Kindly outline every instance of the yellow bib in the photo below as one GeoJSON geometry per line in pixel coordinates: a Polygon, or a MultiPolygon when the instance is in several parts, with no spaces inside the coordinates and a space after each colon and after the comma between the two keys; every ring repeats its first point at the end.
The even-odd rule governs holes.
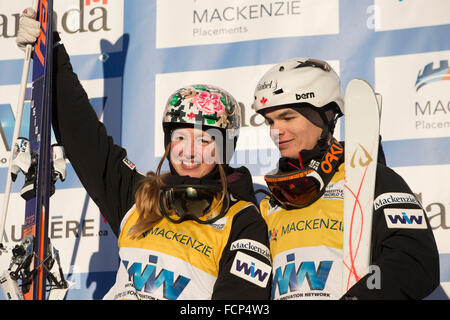
{"type": "Polygon", "coordinates": [[[279,206],[271,207],[268,197],[262,200],[260,205],[261,213],[268,226],[271,253],[273,262],[273,272],[272,299],[289,299],[320,298],[329,299],[338,298],[340,293],[336,288],[340,288],[343,240],[343,199],[344,177],[344,167],[343,163],[328,185],[322,197],[311,205],[301,209],[285,210],[279,206]]]}
{"type": "Polygon", "coordinates": [[[135,206],[129,211],[122,221],[118,242],[121,261],[115,284],[105,298],[110,299],[210,299],[219,270],[219,264],[223,250],[227,243],[231,229],[234,216],[252,203],[243,201],[239,201],[230,208],[225,216],[212,224],[203,225],[191,220],[176,224],[169,221],[164,218],[141,237],[133,239],[129,237],[129,231],[136,223],[138,216],[135,206]]]}

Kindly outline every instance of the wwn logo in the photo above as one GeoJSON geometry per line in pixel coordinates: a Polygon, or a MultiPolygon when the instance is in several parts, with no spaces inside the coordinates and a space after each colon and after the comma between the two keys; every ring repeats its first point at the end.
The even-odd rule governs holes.
{"type": "Polygon", "coordinates": [[[259,260],[252,257],[239,251],[238,251],[235,258],[232,266],[230,272],[235,275],[246,280],[255,284],[261,287],[266,287],[270,276],[271,270],[271,266],[264,263],[259,260]]]}
{"type": "Polygon", "coordinates": [[[281,266],[276,269],[273,277],[272,288],[272,299],[274,298],[277,289],[280,295],[295,291],[299,291],[305,279],[306,279],[311,290],[324,290],[333,261],[321,261],[316,270],[315,261],[302,261],[296,271],[295,264],[295,254],[293,253],[286,256],[287,263],[283,271],[281,266]]]}
{"type": "Polygon", "coordinates": [[[425,218],[423,209],[395,209],[385,208],[384,212],[388,228],[418,229],[427,229],[427,224],[425,218]]]}
{"type": "Polygon", "coordinates": [[[156,265],[158,260],[158,256],[150,255],[149,258],[149,264],[144,265],[141,263],[135,262],[128,268],[129,261],[124,260],[122,261],[129,274],[129,280],[133,282],[135,288],[139,291],[143,290],[148,293],[152,294],[161,287],[163,287],[163,297],[170,300],[176,300],[187,286],[190,281],[190,279],[181,275],[174,279],[174,272],[163,268],[157,275],[157,270],[156,265]]]}

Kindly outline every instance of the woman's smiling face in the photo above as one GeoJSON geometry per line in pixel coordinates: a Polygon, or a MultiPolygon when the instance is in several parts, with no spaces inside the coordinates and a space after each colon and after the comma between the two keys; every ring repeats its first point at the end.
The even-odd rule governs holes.
{"type": "Polygon", "coordinates": [[[196,178],[200,178],[211,172],[217,164],[215,149],[216,145],[213,137],[206,132],[195,128],[179,128],[172,132],[171,142],[170,161],[177,173],[181,176],[188,176],[196,178]]]}

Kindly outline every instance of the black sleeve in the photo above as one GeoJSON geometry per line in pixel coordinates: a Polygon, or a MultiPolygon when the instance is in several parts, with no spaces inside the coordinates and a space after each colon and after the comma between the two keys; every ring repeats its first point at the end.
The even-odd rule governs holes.
{"type": "Polygon", "coordinates": [[[271,283],[271,264],[267,231],[267,227],[258,210],[253,204],[240,212],[233,218],[232,229],[227,243],[222,255],[219,265],[219,274],[213,289],[212,299],[243,300],[265,300],[270,299],[271,283]],[[247,271],[251,276],[251,260],[235,261],[238,252],[262,263],[263,268],[259,268],[258,265],[254,267],[252,281],[247,280],[240,276],[233,274],[231,270],[236,270],[236,265],[241,275],[247,271]]]}
{"type": "Polygon", "coordinates": [[[105,127],[98,119],[96,114],[89,101],[86,93],[72,69],[69,57],[63,45],[57,45],[54,50],[53,72],[54,76],[53,87],[52,124],[58,143],[63,146],[66,154],[85,189],[96,204],[116,235],[118,234],[121,219],[134,203],[134,186],[142,177],[126,159],[126,150],[119,146],[115,145],[111,137],[107,135],[105,127]]]}
{"type": "Polygon", "coordinates": [[[426,213],[404,180],[392,170],[380,164],[377,169],[372,236],[372,265],[379,267],[379,275],[376,267],[351,288],[346,295],[355,297],[359,299],[422,299],[429,295],[439,284],[439,255],[433,234],[426,213]]]}

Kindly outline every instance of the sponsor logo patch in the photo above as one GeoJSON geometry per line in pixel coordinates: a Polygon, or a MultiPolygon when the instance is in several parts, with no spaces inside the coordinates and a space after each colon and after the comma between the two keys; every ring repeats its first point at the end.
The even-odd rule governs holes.
{"type": "Polygon", "coordinates": [[[421,207],[421,205],[414,195],[406,193],[386,193],[379,195],[374,201],[374,210],[377,210],[386,205],[410,203],[418,206],[421,207]]]}
{"type": "Polygon", "coordinates": [[[263,256],[270,261],[271,261],[270,251],[266,246],[261,243],[254,240],[248,239],[240,239],[233,242],[230,247],[230,250],[248,250],[259,254],[263,256]]]}
{"type": "Polygon", "coordinates": [[[233,262],[230,272],[231,273],[239,277],[257,285],[261,287],[266,287],[271,274],[272,267],[248,255],[238,251],[233,262]]]}
{"type": "Polygon", "coordinates": [[[129,158],[124,158],[123,161],[124,164],[132,170],[134,170],[136,168],[135,164],[128,159],[129,158]]]}
{"type": "Polygon", "coordinates": [[[341,181],[335,182],[330,182],[327,186],[325,191],[322,197],[324,199],[336,199],[343,200],[344,198],[344,192],[343,190],[344,182],[342,179],[341,181]]]}

